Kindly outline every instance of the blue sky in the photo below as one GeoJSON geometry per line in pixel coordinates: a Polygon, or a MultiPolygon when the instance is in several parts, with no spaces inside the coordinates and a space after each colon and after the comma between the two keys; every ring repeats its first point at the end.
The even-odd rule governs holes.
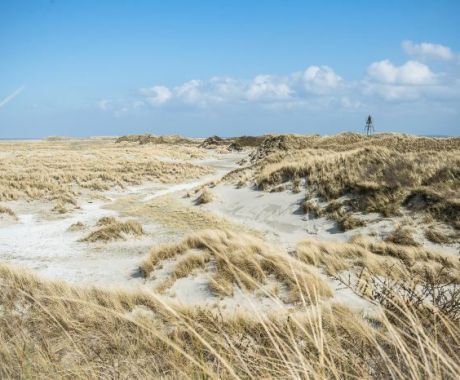
{"type": "Polygon", "coordinates": [[[191,136],[257,134],[273,132],[314,133],[328,134],[343,131],[362,131],[367,113],[373,113],[377,130],[440,135],[460,135],[460,1],[390,1],[296,1],[292,0],[238,1],[170,1],[0,0],[0,138],[21,137],[111,135],[148,132],[158,134],[178,133],[191,136]]]}

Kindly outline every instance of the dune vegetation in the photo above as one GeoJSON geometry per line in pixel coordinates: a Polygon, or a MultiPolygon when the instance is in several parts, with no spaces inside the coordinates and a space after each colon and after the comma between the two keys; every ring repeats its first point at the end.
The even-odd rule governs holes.
{"type": "MultiPolygon", "coordinates": [[[[145,274],[161,259],[183,254],[190,249],[199,249],[216,263],[220,282],[235,282],[246,288],[259,287],[261,278],[272,271],[294,288],[297,283],[300,303],[294,311],[267,313],[254,312],[224,313],[218,309],[181,306],[165,302],[153,292],[110,291],[96,288],[72,287],[63,283],[42,280],[29,273],[0,264],[0,316],[0,377],[5,378],[26,377],[43,378],[56,377],[65,378],[86,377],[146,378],[150,377],[265,378],[438,378],[455,379],[460,370],[460,334],[458,322],[459,305],[458,298],[450,298],[450,302],[427,302],[428,296],[421,299],[404,295],[385,284],[363,293],[370,302],[379,305],[381,312],[371,317],[359,314],[342,304],[330,302],[324,293],[324,285],[315,279],[302,261],[312,260],[309,244],[318,252],[324,252],[326,256],[355,251],[367,252],[373,249],[358,241],[342,247],[318,246],[314,243],[301,243],[298,254],[302,262],[295,264],[296,257],[282,256],[258,241],[224,232],[214,231],[192,236],[176,246],[156,248],[142,267],[145,274]],[[303,280],[307,280],[308,288],[303,287],[303,280]]],[[[202,262],[195,257],[188,265],[201,266],[202,262]]],[[[422,253],[409,251],[413,258],[422,253]]],[[[181,274],[179,265],[175,270],[177,277],[181,274]]]]}
{"type": "MultiPolygon", "coordinates": [[[[189,275],[197,268],[204,270],[211,268],[208,272],[210,290],[217,295],[232,295],[236,287],[249,291],[262,288],[271,281],[275,281],[278,287],[286,290],[286,298],[282,301],[288,303],[305,302],[301,295],[308,294],[308,300],[317,297],[330,297],[332,293],[328,286],[318,275],[315,271],[305,265],[299,266],[300,262],[292,259],[289,255],[266,244],[260,239],[240,232],[236,233],[226,230],[207,230],[189,236],[180,243],[154,248],[150,253],[148,258],[141,264],[140,269],[144,277],[148,277],[164,260],[176,258],[180,258],[175,264],[171,278],[167,279],[168,283],[189,275]]],[[[278,296],[282,299],[283,295],[278,296]]]]}
{"type": "Polygon", "coordinates": [[[12,209],[8,207],[0,205],[0,215],[2,214],[7,215],[11,217],[16,218],[16,215],[12,209]]]}
{"type": "Polygon", "coordinates": [[[213,226],[218,226],[223,229],[241,230],[241,227],[227,219],[211,213],[198,207],[187,205],[170,195],[165,195],[146,201],[140,201],[138,196],[128,197],[117,201],[110,207],[114,210],[121,212],[125,216],[139,218],[144,220],[149,223],[158,223],[169,230],[181,233],[181,234],[195,232],[205,229],[213,228],[213,226]]]}
{"type": "Polygon", "coordinates": [[[65,139],[65,140],[18,142],[2,142],[0,152],[0,170],[3,174],[0,178],[0,200],[39,199],[54,201],[56,205],[55,212],[65,213],[67,207],[75,207],[77,197],[83,193],[99,192],[113,188],[140,184],[147,181],[154,181],[166,183],[177,182],[199,177],[212,172],[210,168],[194,165],[185,161],[205,156],[201,150],[194,146],[159,144],[154,145],[124,144],[115,144],[113,139],[93,139],[79,140],[65,139]],[[164,157],[181,161],[164,161],[164,157]]]}
{"type": "Polygon", "coordinates": [[[96,229],[91,232],[85,237],[80,240],[86,242],[95,242],[99,241],[106,242],[114,240],[124,240],[126,235],[141,236],[144,234],[142,226],[138,221],[134,220],[120,221],[113,217],[104,217],[98,220],[96,229]]]}
{"type": "Polygon", "coordinates": [[[325,203],[315,210],[316,214],[328,215],[340,221],[344,213],[363,212],[367,213],[375,212],[385,216],[398,215],[402,208],[417,213],[425,213],[456,228],[460,228],[460,138],[431,138],[388,134],[376,135],[368,137],[356,134],[347,133],[328,137],[283,135],[268,137],[264,141],[252,155],[250,165],[245,169],[239,169],[226,177],[237,182],[254,183],[259,189],[270,190],[283,185],[282,189],[298,187],[300,179],[308,189],[306,202],[316,197],[325,203]],[[327,207],[330,202],[335,202],[334,207],[327,207]]]}
{"type": "Polygon", "coordinates": [[[199,144],[199,141],[188,138],[178,135],[170,135],[160,136],[149,134],[142,134],[138,135],[134,134],[135,135],[127,135],[119,137],[114,141],[117,143],[137,143],[141,145],[148,144],[163,144],[184,145],[195,146],[199,144]]]}
{"type": "Polygon", "coordinates": [[[197,204],[205,204],[210,202],[213,201],[214,197],[214,196],[210,189],[206,187],[204,187],[200,193],[197,199],[197,204]]]}
{"type": "MultiPolygon", "coordinates": [[[[52,213],[66,214],[71,208],[75,214],[52,219],[53,226],[72,241],[73,254],[93,267],[106,254],[110,260],[127,253],[133,266],[122,270],[136,287],[112,289],[47,280],[19,268],[0,263],[0,378],[272,378],[355,379],[359,378],[456,379],[460,370],[460,261],[454,251],[459,238],[460,140],[384,134],[366,137],[351,133],[332,136],[275,136],[196,140],[175,136],[132,135],[114,139],[75,140],[58,138],[32,142],[1,142],[0,200],[44,200],[56,202],[52,213]],[[293,215],[306,225],[313,218],[327,217],[336,221],[340,230],[351,230],[373,223],[370,213],[391,221],[373,236],[370,229],[341,235],[343,242],[317,239],[301,225],[302,239],[293,233],[288,242],[264,232],[264,224],[243,223],[213,209],[225,200],[223,188],[238,192],[244,186],[253,186],[257,196],[285,200],[284,190],[300,194],[300,210],[293,215]],[[208,180],[213,169],[188,162],[195,158],[249,148],[254,149],[240,167],[220,179],[208,180]],[[190,186],[162,194],[169,187],[151,187],[145,192],[133,191],[112,199],[108,190],[149,181],[175,183],[190,179],[190,186]],[[196,285],[201,287],[196,302],[183,302],[172,293],[196,285]],[[128,252],[122,240],[145,235],[149,238],[137,240],[145,245],[128,252]],[[108,197],[101,207],[91,199],[83,205],[81,195],[108,197]],[[437,250],[435,244],[451,244],[448,251],[437,250]],[[87,217],[86,209],[97,212],[87,217]],[[198,186],[194,178],[203,178],[198,186]]],[[[38,208],[30,212],[28,226],[45,225],[47,213],[38,208]]],[[[261,215],[292,213],[280,205],[279,210],[260,210],[261,215]]],[[[16,216],[11,208],[0,206],[0,215],[16,216]]],[[[28,205],[11,206],[22,218],[28,205]]]]}

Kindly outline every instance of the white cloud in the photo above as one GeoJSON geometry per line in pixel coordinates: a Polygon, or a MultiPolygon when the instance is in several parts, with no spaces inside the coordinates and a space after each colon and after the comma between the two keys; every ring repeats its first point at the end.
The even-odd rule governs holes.
{"type": "Polygon", "coordinates": [[[338,88],[343,79],[327,66],[310,66],[306,70],[285,76],[265,75],[258,75],[249,81],[228,77],[213,77],[207,80],[194,79],[178,85],[171,89],[164,86],[157,86],[141,89],[139,93],[147,104],[158,106],[168,103],[181,104],[203,107],[210,105],[229,103],[260,103],[279,102],[297,104],[304,104],[305,99],[314,95],[318,96],[325,95],[338,88]]]}
{"type": "Polygon", "coordinates": [[[417,61],[409,61],[400,66],[396,66],[388,60],[382,60],[384,61],[374,62],[368,67],[367,72],[370,78],[379,82],[388,84],[407,85],[428,85],[436,83],[436,75],[432,72],[428,66],[417,61]]]}
{"type": "Polygon", "coordinates": [[[171,90],[167,87],[163,86],[154,86],[150,88],[141,88],[140,92],[145,98],[146,102],[152,105],[162,105],[168,101],[172,98],[172,94],[171,90]]]}
{"type": "Polygon", "coordinates": [[[448,47],[443,45],[424,42],[416,44],[411,41],[403,41],[402,46],[406,53],[410,55],[415,56],[422,58],[431,58],[443,60],[451,60],[455,58],[455,53],[448,47]]]}
{"type": "Polygon", "coordinates": [[[330,67],[326,66],[320,66],[322,67],[314,66],[310,66],[304,71],[303,76],[305,83],[307,89],[311,89],[322,90],[326,89],[335,88],[342,82],[342,78],[333,71],[330,67]]]}
{"type": "MultiPolygon", "coordinates": [[[[367,74],[361,81],[347,81],[335,72],[331,67],[324,65],[311,65],[300,71],[284,75],[260,74],[248,79],[233,78],[225,76],[206,79],[193,79],[170,87],[159,85],[139,89],[136,98],[127,100],[100,101],[98,105],[99,109],[119,110],[119,114],[145,106],[178,108],[183,107],[205,108],[209,107],[242,106],[261,107],[274,110],[303,109],[310,109],[314,110],[338,108],[346,110],[360,110],[383,99],[390,102],[424,100],[428,99],[440,101],[455,101],[460,98],[460,81],[455,65],[444,64],[445,72],[434,72],[426,63],[413,59],[398,66],[387,59],[371,63],[367,68],[367,74]]],[[[450,49],[444,46],[424,43],[417,44],[407,41],[402,44],[410,54],[437,57],[447,60],[451,53],[450,49]]]]}
{"type": "Polygon", "coordinates": [[[375,95],[389,101],[413,101],[425,99],[438,100],[458,99],[459,95],[459,86],[456,84],[458,80],[458,72],[452,71],[452,67],[445,66],[446,72],[436,73],[431,70],[427,65],[418,61],[410,60],[398,67],[388,60],[383,60],[370,64],[367,70],[367,76],[362,82],[362,90],[365,95],[375,95]]]}
{"type": "Polygon", "coordinates": [[[275,77],[268,75],[257,75],[253,80],[247,89],[246,93],[249,100],[267,99],[276,100],[283,100],[291,98],[292,91],[285,79],[278,79],[275,77]]]}
{"type": "Polygon", "coordinates": [[[25,86],[21,86],[14,91],[3,99],[1,100],[0,101],[0,108],[2,108],[5,106],[16,97],[24,90],[25,86]]]}
{"type": "Polygon", "coordinates": [[[216,101],[223,102],[227,100],[236,100],[242,97],[244,90],[244,86],[242,82],[236,79],[228,77],[214,77],[209,80],[209,90],[213,95],[213,96],[216,101]]]}

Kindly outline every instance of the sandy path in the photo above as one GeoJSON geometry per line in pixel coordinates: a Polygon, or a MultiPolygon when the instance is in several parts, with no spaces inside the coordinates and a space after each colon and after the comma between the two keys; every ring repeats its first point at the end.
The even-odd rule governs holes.
{"type": "Polygon", "coordinates": [[[42,202],[16,202],[14,209],[17,210],[18,221],[0,224],[0,259],[12,264],[35,270],[46,277],[56,279],[63,279],[73,283],[100,284],[118,286],[139,286],[144,283],[137,273],[138,264],[153,245],[172,240],[171,232],[156,224],[143,225],[147,236],[109,243],[86,243],[78,241],[89,233],[99,218],[106,216],[119,217],[119,213],[109,209],[110,204],[119,199],[137,194],[145,194],[146,200],[167,194],[182,192],[216,179],[237,166],[236,162],[242,158],[242,154],[230,154],[220,157],[193,161],[194,164],[211,166],[217,170],[213,174],[199,179],[179,184],[148,183],[119,190],[112,190],[104,193],[105,200],[79,200],[80,209],[53,219],[48,218],[50,205],[42,202]],[[81,222],[89,227],[82,231],[71,232],[67,229],[75,222],[81,222]]]}

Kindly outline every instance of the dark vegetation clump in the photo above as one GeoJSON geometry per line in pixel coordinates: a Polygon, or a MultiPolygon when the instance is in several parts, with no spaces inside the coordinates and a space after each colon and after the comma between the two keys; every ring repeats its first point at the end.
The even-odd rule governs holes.
{"type": "Polygon", "coordinates": [[[205,139],[200,146],[201,147],[209,149],[213,149],[222,146],[226,146],[229,150],[240,151],[246,148],[253,148],[257,147],[265,140],[265,136],[243,136],[226,138],[222,138],[218,136],[212,136],[205,139]]]}
{"type": "Polygon", "coordinates": [[[385,240],[387,242],[403,245],[410,246],[419,246],[420,244],[415,241],[413,237],[413,232],[412,228],[399,226],[389,234],[385,240]]]}
{"type": "Polygon", "coordinates": [[[430,241],[437,244],[449,244],[453,242],[457,239],[459,239],[458,233],[456,234],[451,234],[440,231],[431,226],[431,227],[425,229],[424,236],[430,241]]]}
{"type": "Polygon", "coordinates": [[[135,143],[139,143],[140,145],[149,144],[197,144],[192,140],[179,135],[173,135],[159,136],[148,134],[142,134],[140,135],[130,135],[122,136],[116,139],[116,143],[128,142],[135,143]]]}

